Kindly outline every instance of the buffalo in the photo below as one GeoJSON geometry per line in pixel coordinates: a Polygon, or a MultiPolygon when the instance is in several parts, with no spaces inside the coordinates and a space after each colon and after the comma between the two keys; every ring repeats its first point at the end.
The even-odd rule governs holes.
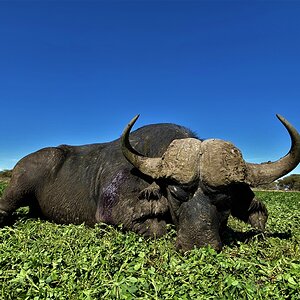
{"type": "Polygon", "coordinates": [[[184,252],[197,247],[210,246],[216,250],[222,249],[222,233],[226,228],[228,218],[230,214],[260,230],[264,230],[268,215],[266,207],[252,192],[251,188],[274,181],[293,170],[300,163],[300,137],[296,129],[282,116],[276,115],[288,131],[292,141],[291,148],[287,155],[275,162],[256,164],[245,162],[240,151],[232,143],[217,139],[200,140],[190,129],[174,124],[155,124],[145,126],[131,133],[130,132],[138,117],[133,118],[124,131],[120,139],[111,142],[77,146],[64,145],[42,149],[23,158],[14,167],[11,180],[0,201],[0,225],[5,223],[16,209],[23,206],[29,206],[31,214],[62,224],[85,224],[92,226],[97,223],[116,225],[122,224],[124,229],[133,231],[146,237],[160,237],[166,233],[168,223],[174,224],[177,232],[176,247],[184,252]]]}

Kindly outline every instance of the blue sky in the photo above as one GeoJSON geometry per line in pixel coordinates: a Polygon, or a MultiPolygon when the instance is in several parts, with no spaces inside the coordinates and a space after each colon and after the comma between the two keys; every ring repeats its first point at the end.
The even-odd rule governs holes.
{"type": "MultiPolygon", "coordinates": [[[[142,114],[135,128],[151,123],[170,122],[187,126],[204,138],[219,138],[231,141],[242,150],[245,159],[250,162],[260,162],[277,159],[286,154],[290,146],[288,134],[275,116],[276,112],[283,114],[300,132],[300,1],[85,1],[0,1],[0,123],[1,129],[0,150],[0,169],[12,168],[19,158],[43,147],[64,144],[82,144],[108,141],[118,138],[129,120],[138,113],[142,114]]],[[[300,173],[299,166],[293,173],[300,173]]]]}

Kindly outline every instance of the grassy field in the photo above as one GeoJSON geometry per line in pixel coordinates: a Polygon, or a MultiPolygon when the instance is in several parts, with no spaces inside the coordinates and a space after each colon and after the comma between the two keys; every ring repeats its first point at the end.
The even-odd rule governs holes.
{"type": "MultiPolygon", "coordinates": [[[[217,253],[211,249],[196,249],[184,255],[174,250],[175,231],[171,226],[167,236],[157,240],[146,240],[133,233],[124,233],[120,230],[106,225],[99,225],[94,228],[73,225],[63,226],[39,220],[27,219],[24,215],[24,209],[18,212],[18,220],[14,225],[0,229],[0,299],[136,299],[299,299],[300,289],[300,216],[300,193],[255,192],[266,204],[270,214],[266,234],[254,235],[250,227],[234,219],[230,219],[230,226],[235,230],[228,234],[225,247],[221,253],[217,253]]],[[[4,186],[0,185],[0,195],[4,186]]]]}

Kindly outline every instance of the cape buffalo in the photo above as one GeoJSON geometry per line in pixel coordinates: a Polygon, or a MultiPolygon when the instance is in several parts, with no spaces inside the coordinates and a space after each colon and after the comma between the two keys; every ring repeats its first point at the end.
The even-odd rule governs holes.
{"type": "Polygon", "coordinates": [[[291,149],[287,155],[275,162],[258,164],[245,163],[240,152],[232,143],[216,139],[200,140],[189,129],[173,124],[158,124],[145,126],[131,133],[130,131],[139,116],[134,118],[125,129],[120,139],[107,143],[78,146],[63,145],[56,147],[44,148],[21,159],[14,168],[12,178],[0,201],[0,225],[20,206],[29,206],[31,212],[58,223],[85,223],[89,226],[99,222],[115,225],[123,224],[124,229],[133,231],[148,237],[159,237],[166,233],[166,223],[174,223],[177,230],[177,248],[185,250],[208,245],[219,251],[222,246],[220,233],[226,226],[229,213],[263,231],[268,215],[264,204],[256,198],[250,187],[271,182],[293,170],[300,161],[300,136],[290,123],[278,114],[279,119],[289,132],[292,142],[291,149]]]}

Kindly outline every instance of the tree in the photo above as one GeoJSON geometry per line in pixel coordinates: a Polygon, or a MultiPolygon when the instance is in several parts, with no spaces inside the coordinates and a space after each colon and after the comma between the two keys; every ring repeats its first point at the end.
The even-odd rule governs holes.
{"type": "Polygon", "coordinates": [[[300,191],[300,174],[294,174],[287,176],[282,179],[278,180],[278,185],[279,189],[284,190],[293,190],[300,191]]]}
{"type": "Polygon", "coordinates": [[[12,170],[2,170],[4,171],[0,171],[0,181],[9,181],[12,175],[12,170]]]}
{"type": "Polygon", "coordinates": [[[259,189],[266,190],[277,190],[278,188],[276,180],[275,182],[272,182],[268,184],[261,185],[260,184],[259,189]]]}

